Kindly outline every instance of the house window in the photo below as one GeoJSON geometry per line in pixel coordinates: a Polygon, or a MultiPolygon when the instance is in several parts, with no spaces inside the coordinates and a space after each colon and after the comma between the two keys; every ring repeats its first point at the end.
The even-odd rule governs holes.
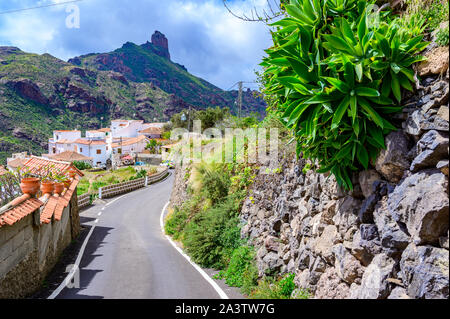
{"type": "Polygon", "coordinates": [[[56,148],[54,146],[53,148],[53,154],[57,153],[56,152],[56,148]]]}
{"type": "Polygon", "coordinates": [[[118,154],[122,154],[122,149],[120,147],[118,150],[118,154]]]}
{"type": "Polygon", "coordinates": [[[109,147],[107,145],[106,148],[107,152],[109,149],[109,147]]]}
{"type": "Polygon", "coordinates": [[[80,148],[80,153],[84,152],[83,151],[83,148],[80,148]]]}
{"type": "Polygon", "coordinates": [[[99,148],[97,151],[97,154],[102,154],[101,150],[99,148]]]}

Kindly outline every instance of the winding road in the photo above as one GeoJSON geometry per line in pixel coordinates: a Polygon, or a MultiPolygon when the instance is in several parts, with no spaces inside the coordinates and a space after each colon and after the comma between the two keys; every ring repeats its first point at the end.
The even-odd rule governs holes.
{"type": "Polygon", "coordinates": [[[94,227],[80,259],[80,288],[62,288],[54,298],[84,299],[97,298],[120,299],[124,298],[141,299],[217,299],[221,297],[210,283],[178,252],[161,232],[160,215],[171,194],[173,178],[172,174],[166,180],[110,201],[103,205],[96,205],[80,214],[84,226],[94,227]]]}

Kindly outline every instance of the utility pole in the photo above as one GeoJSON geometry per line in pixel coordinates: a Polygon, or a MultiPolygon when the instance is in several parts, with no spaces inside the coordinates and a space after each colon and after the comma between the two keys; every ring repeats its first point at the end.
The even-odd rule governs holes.
{"type": "Polygon", "coordinates": [[[243,89],[243,82],[241,81],[237,83],[239,84],[238,101],[239,112],[238,114],[239,118],[241,118],[242,108],[243,89]]]}

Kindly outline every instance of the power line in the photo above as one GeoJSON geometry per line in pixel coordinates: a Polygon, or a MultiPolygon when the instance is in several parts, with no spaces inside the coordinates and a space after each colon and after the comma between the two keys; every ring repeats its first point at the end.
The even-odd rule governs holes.
{"type": "Polygon", "coordinates": [[[12,10],[4,11],[0,12],[0,15],[4,14],[20,12],[26,11],[43,8],[58,6],[67,4],[79,2],[83,1],[85,0],[72,0],[68,1],[57,3],[50,4],[38,6],[12,10]]]}

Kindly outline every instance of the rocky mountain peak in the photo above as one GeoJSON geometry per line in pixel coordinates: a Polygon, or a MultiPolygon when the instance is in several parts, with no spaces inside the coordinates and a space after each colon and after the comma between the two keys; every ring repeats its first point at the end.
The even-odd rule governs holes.
{"type": "Polygon", "coordinates": [[[170,59],[170,55],[168,45],[168,39],[161,32],[156,30],[152,36],[151,39],[151,43],[160,50],[157,51],[159,55],[164,57],[170,59]]]}

